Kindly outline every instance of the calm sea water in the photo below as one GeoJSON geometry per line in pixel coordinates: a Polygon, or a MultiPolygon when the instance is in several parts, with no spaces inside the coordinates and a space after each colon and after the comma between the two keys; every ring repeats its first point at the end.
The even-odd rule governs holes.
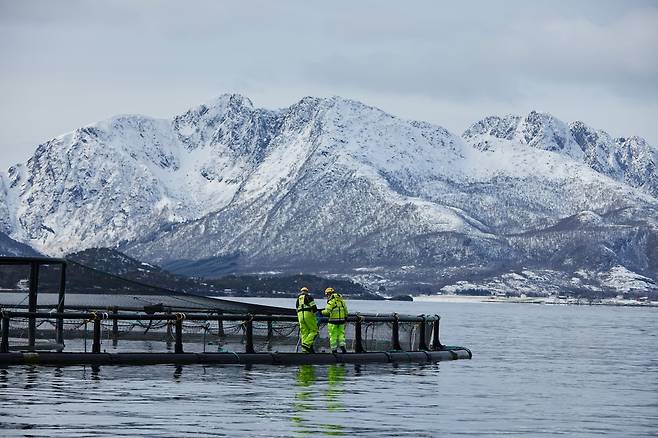
{"type": "Polygon", "coordinates": [[[428,365],[368,365],[280,367],[276,366],[196,366],[102,367],[12,367],[0,370],[0,436],[155,436],[414,436],[550,436],[589,437],[605,435],[619,437],[658,436],[658,309],[473,303],[405,303],[351,302],[351,310],[410,313],[438,313],[442,315],[442,342],[471,347],[474,359],[428,365]]]}

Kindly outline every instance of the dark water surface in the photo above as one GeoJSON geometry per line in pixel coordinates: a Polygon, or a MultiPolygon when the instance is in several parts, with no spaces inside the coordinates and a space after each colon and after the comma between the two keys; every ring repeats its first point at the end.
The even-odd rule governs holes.
{"type": "Polygon", "coordinates": [[[282,367],[278,366],[222,366],[72,367],[0,367],[0,436],[286,436],[500,436],[658,436],[658,309],[466,303],[407,303],[351,302],[351,310],[410,313],[438,313],[442,315],[442,342],[471,347],[474,359],[429,365],[366,365],[282,367]]]}

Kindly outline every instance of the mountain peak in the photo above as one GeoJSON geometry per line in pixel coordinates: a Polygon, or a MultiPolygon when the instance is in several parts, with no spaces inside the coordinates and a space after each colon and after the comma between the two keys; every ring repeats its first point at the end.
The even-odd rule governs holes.
{"type": "Polygon", "coordinates": [[[209,100],[205,102],[201,105],[210,108],[221,108],[225,109],[232,108],[246,108],[253,109],[253,104],[251,100],[247,97],[237,93],[223,93],[217,97],[209,100]]]}
{"type": "Polygon", "coordinates": [[[594,170],[636,188],[640,188],[658,198],[658,150],[649,145],[643,138],[635,136],[613,139],[607,132],[594,129],[580,120],[568,124],[548,113],[544,113],[533,110],[523,117],[511,115],[486,117],[473,125],[465,131],[462,137],[475,148],[482,150],[490,150],[506,144],[520,144],[567,156],[576,161],[585,163],[594,170]]]}

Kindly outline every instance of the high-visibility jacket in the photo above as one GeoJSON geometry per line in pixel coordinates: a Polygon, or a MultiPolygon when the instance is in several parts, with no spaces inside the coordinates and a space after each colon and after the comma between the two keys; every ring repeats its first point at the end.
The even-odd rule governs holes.
{"type": "Polygon", "coordinates": [[[304,312],[311,312],[315,314],[318,310],[313,298],[310,294],[306,293],[301,293],[297,298],[296,307],[297,313],[304,312]]]}
{"type": "Polygon", "coordinates": [[[330,297],[327,302],[326,309],[322,310],[322,314],[329,317],[329,324],[344,324],[348,315],[348,310],[345,301],[339,293],[334,292],[330,297]]]}

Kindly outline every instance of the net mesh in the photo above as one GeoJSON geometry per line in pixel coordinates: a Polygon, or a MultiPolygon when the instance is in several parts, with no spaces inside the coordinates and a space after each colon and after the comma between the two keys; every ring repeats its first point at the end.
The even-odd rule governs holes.
{"type": "MultiPolygon", "coordinates": [[[[116,321],[106,319],[101,322],[101,339],[102,349],[106,351],[170,351],[175,340],[175,322],[158,320],[136,321],[116,321]]],[[[182,325],[182,339],[185,351],[194,352],[244,352],[247,344],[246,326],[243,321],[220,321],[214,318],[200,321],[183,320],[182,325]]],[[[252,321],[253,347],[256,352],[300,352],[299,326],[295,321],[274,321],[270,322],[252,321]]],[[[393,322],[362,322],[362,346],[365,351],[396,351],[393,341],[393,322]]],[[[91,348],[93,333],[93,320],[64,320],[64,337],[67,351],[86,351],[91,348]]],[[[399,342],[401,350],[408,351],[420,350],[421,331],[422,324],[413,322],[399,322],[399,342]]],[[[52,319],[37,319],[36,349],[54,349],[56,320],[52,319]]],[[[28,332],[28,318],[16,318],[11,319],[10,338],[11,350],[25,349],[28,332]]],[[[329,338],[326,324],[321,322],[315,344],[316,352],[329,351],[329,338]]],[[[347,323],[345,332],[348,351],[355,351],[355,323],[347,323]]],[[[426,343],[430,344],[431,332],[431,324],[425,324],[426,343]]]]}

